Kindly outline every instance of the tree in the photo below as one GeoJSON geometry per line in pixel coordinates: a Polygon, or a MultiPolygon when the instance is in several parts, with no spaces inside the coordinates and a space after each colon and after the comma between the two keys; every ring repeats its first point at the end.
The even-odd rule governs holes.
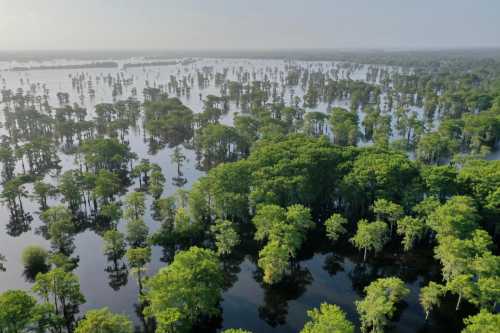
{"type": "Polygon", "coordinates": [[[289,266],[289,251],[286,246],[285,246],[276,240],[269,242],[259,253],[258,266],[264,271],[263,281],[268,284],[273,284],[279,282],[284,277],[285,273],[289,266]]]}
{"type": "Polygon", "coordinates": [[[306,312],[310,318],[310,321],[306,323],[304,327],[301,331],[301,333],[354,333],[354,325],[346,318],[346,314],[338,306],[325,303],[321,304],[319,309],[313,309],[306,312]]]}
{"type": "Polygon", "coordinates": [[[209,250],[196,247],[191,247],[190,249],[176,254],[172,263],[168,266],[163,268],[155,275],[148,280],[146,284],[145,300],[149,303],[144,312],[146,316],[155,317],[157,324],[157,329],[162,332],[189,332],[194,321],[201,315],[215,315],[219,313],[218,305],[223,287],[223,275],[218,258],[215,253],[209,250]]]}
{"type": "Polygon", "coordinates": [[[432,281],[426,286],[422,288],[421,287],[419,299],[421,305],[424,310],[425,314],[425,319],[427,320],[430,313],[435,307],[439,306],[440,302],[440,298],[444,295],[446,291],[445,287],[432,281]]]}
{"type": "Polygon", "coordinates": [[[146,245],[146,243],[149,231],[148,227],[142,219],[133,219],[127,223],[126,227],[127,231],[126,235],[126,239],[130,247],[142,247],[146,245]]]}
{"type": "Polygon", "coordinates": [[[142,296],[143,292],[143,285],[142,274],[146,272],[146,266],[151,260],[151,247],[138,247],[136,248],[131,248],[127,250],[126,255],[128,263],[131,268],[132,272],[136,277],[138,282],[139,288],[139,292],[142,296]]]}
{"type": "Polygon", "coordinates": [[[126,249],[125,236],[120,232],[116,230],[109,230],[104,233],[103,238],[103,253],[107,256],[108,260],[117,261],[121,259],[125,255],[126,249]]]}
{"type": "Polygon", "coordinates": [[[344,226],[348,222],[346,218],[339,214],[333,214],[332,216],[325,221],[326,232],[327,236],[330,240],[334,242],[337,241],[340,236],[346,232],[346,230],[344,226]]]}
{"type": "Polygon", "coordinates": [[[155,200],[158,200],[163,192],[166,180],[163,174],[162,173],[161,168],[156,164],[152,164],[151,170],[152,169],[149,181],[148,190],[148,191],[152,196],[155,200]]]}
{"type": "Polygon", "coordinates": [[[389,223],[390,229],[390,234],[392,235],[393,226],[404,214],[403,208],[399,205],[385,199],[378,199],[373,203],[372,209],[378,220],[383,221],[389,223]]]}
{"type": "Polygon", "coordinates": [[[500,314],[494,314],[489,312],[485,310],[481,310],[478,314],[471,316],[467,317],[464,321],[466,327],[462,331],[462,333],[494,333],[498,331],[498,327],[500,327],[500,314]]]}
{"type": "Polygon", "coordinates": [[[408,251],[413,248],[415,242],[423,237],[426,230],[426,224],[422,219],[416,218],[409,216],[405,216],[397,221],[397,234],[403,236],[403,240],[402,241],[404,250],[408,251]]]}
{"type": "Polygon", "coordinates": [[[51,241],[53,248],[67,255],[70,255],[74,248],[73,240],[76,229],[71,212],[65,207],[61,205],[58,205],[45,210],[40,216],[47,226],[47,233],[51,241]]]}
{"type": "Polygon", "coordinates": [[[105,169],[99,170],[99,172],[95,181],[95,185],[94,192],[97,197],[101,199],[104,204],[108,203],[120,190],[121,186],[121,182],[119,177],[114,173],[105,169]]]}
{"type": "Polygon", "coordinates": [[[363,260],[366,261],[366,255],[368,250],[372,250],[376,253],[382,250],[383,247],[388,240],[387,234],[388,232],[388,228],[386,223],[381,221],[369,222],[363,219],[358,221],[356,234],[351,238],[351,242],[353,243],[356,248],[364,250],[363,260]]]}
{"type": "Polygon", "coordinates": [[[181,146],[176,146],[173,151],[170,157],[171,158],[171,162],[177,165],[177,171],[178,175],[182,175],[181,169],[183,165],[183,164],[186,160],[187,159],[185,155],[183,154],[181,146]]]}
{"type": "Polygon", "coordinates": [[[428,221],[429,226],[437,233],[438,237],[454,236],[460,238],[466,238],[470,236],[473,231],[477,229],[479,216],[478,216],[476,208],[472,199],[466,196],[453,196],[444,204],[439,207],[429,216],[428,221]]]}
{"type": "Polygon", "coordinates": [[[290,206],[285,209],[276,205],[261,205],[258,209],[252,221],[256,227],[255,239],[260,240],[268,239],[269,243],[260,251],[258,264],[260,268],[264,270],[264,282],[271,284],[279,281],[284,275],[288,266],[288,257],[294,257],[305,239],[307,230],[314,226],[309,209],[301,205],[294,205],[290,206]]]}
{"type": "Polygon", "coordinates": [[[48,253],[45,249],[39,246],[34,245],[26,247],[23,251],[22,256],[22,261],[25,268],[25,273],[30,277],[35,277],[39,272],[44,273],[48,271],[49,267],[47,263],[48,253]]]}
{"type": "Polygon", "coordinates": [[[351,145],[356,147],[358,139],[358,117],[356,112],[351,111],[338,107],[333,107],[330,112],[330,126],[332,130],[334,137],[334,143],[343,146],[351,145]]]}
{"type": "Polygon", "coordinates": [[[64,271],[62,268],[56,268],[46,273],[41,273],[36,276],[36,280],[32,290],[41,297],[44,302],[51,303],[54,307],[56,314],[64,318],[64,324],[69,333],[73,330],[74,316],[79,312],[78,307],[85,302],[85,298],[80,291],[80,285],[77,277],[72,273],[64,271]]]}
{"type": "Polygon", "coordinates": [[[36,306],[36,302],[35,298],[20,290],[9,290],[0,295],[0,332],[11,333],[23,332],[32,321],[32,312],[36,306]]]}
{"type": "Polygon", "coordinates": [[[90,310],[86,312],[84,319],[79,322],[75,330],[75,333],[133,333],[133,326],[131,321],[126,316],[112,313],[106,308],[96,310],[90,310]]]}
{"type": "Polygon", "coordinates": [[[364,332],[368,332],[371,328],[370,332],[375,333],[382,333],[384,328],[392,317],[396,309],[395,305],[408,295],[410,291],[405,285],[403,281],[398,278],[391,277],[387,278],[380,278],[371,283],[365,289],[366,295],[364,299],[360,301],[356,301],[356,307],[360,316],[360,320],[362,324],[361,329],[364,332]]]}
{"type": "Polygon", "coordinates": [[[219,218],[211,228],[211,232],[214,234],[217,249],[217,253],[219,256],[224,255],[228,255],[232,252],[233,248],[239,244],[240,242],[239,234],[235,229],[232,222],[227,220],[221,220],[219,218]]]}
{"type": "Polygon", "coordinates": [[[135,220],[141,219],[144,214],[145,210],[145,196],[143,192],[132,192],[127,194],[125,198],[125,205],[124,218],[130,221],[135,220]]]}
{"type": "Polygon", "coordinates": [[[33,186],[33,192],[42,210],[44,210],[48,208],[47,204],[47,200],[49,197],[53,197],[57,193],[57,189],[52,185],[44,182],[40,180],[36,180],[33,186]]]}

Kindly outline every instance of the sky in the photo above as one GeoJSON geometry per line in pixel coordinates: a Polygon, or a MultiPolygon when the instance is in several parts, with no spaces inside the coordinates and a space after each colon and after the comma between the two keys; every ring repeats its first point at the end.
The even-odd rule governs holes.
{"type": "Polygon", "coordinates": [[[253,49],[358,49],[376,48],[392,49],[500,47],[500,0],[0,0],[0,50],[46,50],[169,49],[173,50],[212,49],[236,50],[253,49]]]}

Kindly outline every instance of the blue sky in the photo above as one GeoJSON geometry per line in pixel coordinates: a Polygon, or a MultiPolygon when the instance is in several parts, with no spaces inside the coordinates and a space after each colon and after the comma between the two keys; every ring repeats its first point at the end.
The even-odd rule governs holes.
{"type": "Polygon", "coordinates": [[[269,49],[292,48],[425,48],[500,47],[500,0],[280,0],[14,0],[0,0],[0,49],[207,49],[269,49]]]}

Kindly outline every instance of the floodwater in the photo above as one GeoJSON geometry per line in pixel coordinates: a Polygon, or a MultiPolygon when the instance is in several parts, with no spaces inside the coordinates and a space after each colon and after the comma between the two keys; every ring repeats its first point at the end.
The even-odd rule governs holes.
{"type": "MultiPolygon", "coordinates": [[[[272,287],[264,287],[255,263],[257,254],[254,245],[242,244],[228,264],[232,283],[224,293],[221,305],[222,317],[209,328],[201,331],[214,331],[221,328],[243,328],[258,333],[290,333],[300,331],[307,319],[306,313],[308,309],[319,306],[323,302],[338,304],[359,327],[355,305],[355,301],[362,298],[362,289],[379,276],[400,276],[412,291],[399,310],[393,324],[393,332],[455,332],[460,330],[462,317],[469,311],[466,304],[462,313],[455,313],[452,299],[445,299],[440,309],[436,311],[426,324],[423,311],[418,303],[418,290],[430,280],[440,279],[437,263],[430,259],[421,259],[433,256],[425,248],[405,255],[393,244],[394,251],[388,251],[386,257],[370,259],[364,264],[360,255],[346,242],[333,247],[323,240],[318,242],[320,235],[311,235],[316,241],[307,243],[294,264],[292,274],[281,283],[272,287]]],[[[50,91],[49,104],[58,107],[57,92],[69,92],[71,103],[75,102],[85,106],[92,118],[94,106],[99,103],[113,101],[112,88],[101,81],[97,84],[95,78],[100,77],[122,75],[131,82],[116,99],[126,99],[131,95],[132,87],[137,88],[137,98],[141,100],[146,81],[152,86],[166,85],[172,74],[180,80],[208,66],[213,67],[215,73],[228,68],[228,78],[232,79],[239,68],[254,74],[259,81],[276,69],[283,72],[286,64],[283,60],[199,59],[193,64],[121,69],[121,65],[117,68],[107,68],[72,70],[33,70],[20,72],[0,71],[0,85],[14,90],[21,87],[26,91],[34,84],[34,94],[40,94],[42,84],[50,91]],[[72,85],[71,77],[82,73],[93,82],[95,97],[91,99],[85,86],[82,98],[72,85]]],[[[88,229],[75,236],[76,249],[73,256],[79,256],[79,264],[75,272],[80,278],[81,289],[86,298],[86,303],[80,307],[82,311],[95,308],[108,307],[114,312],[127,314],[139,324],[134,307],[137,302],[138,290],[135,280],[130,276],[127,283],[118,290],[111,289],[109,275],[105,270],[110,264],[102,253],[102,239],[96,232],[88,229]]],[[[30,230],[17,237],[10,237],[6,231],[10,219],[7,207],[0,206],[0,252],[7,257],[6,272],[0,273],[0,293],[9,289],[30,289],[32,284],[24,278],[21,257],[22,250],[29,245],[38,244],[49,248],[49,243],[35,231],[40,224],[37,204],[25,198],[24,205],[33,217],[30,230]]],[[[174,194],[176,188],[170,180],[177,175],[176,167],[170,162],[171,148],[166,146],[152,156],[140,130],[130,130],[128,138],[132,150],[138,155],[160,165],[167,180],[167,184],[164,195],[174,194]]],[[[196,77],[190,96],[179,96],[181,100],[195,112],[200,112],[203,106],[200,94],[204,97],[209,94],[220,95],[219,89],[211,79],[209,86],[202,89],[197,86],[196,77]]],[[[182,170],[187,182],[184,188],[188,189],[204,173],[196,168],[196,157],[194,151],[185,149],[188,160],[182,170]]],[[[155,246],[148,274],[152,275],[166,264],[161,260],[162,249],[155,246]]],[[[335,65],[329,62],[299,62],[299,66],[326,70],[335,65]]],[[[73,157],[61,153],[61,164],[64,170],[74,168],[73,157]]],[[[349,75],[354,80],[365,80],[367,68],[360,68],[349,75]]],[[[159,227],[147,210],[145,219],[152,233],[159,227]]],[[[238,107],[231,103],[231,110],[221,121],[229,125],[238,107]]],[[[314,109],[325,113],[329,105],[321,103],[314,109]]],[[[293,94],[303,96],[304,92],[300,87],[295,87],[293,94]]],[[[0,68],[15,67],[15,63],[1,63],[0,68]]],[[[289,102],[291,91],[286,88],[284,100],[289,102]]],[[[49,175],[46,179],[56,183],[58,175],[49,175]]],[[[137,188],[139,184],[135,183],[130,186],[130,190],[137,188]]],[[[340,101],[337,105],[346,106],[347,101],[340,101]]],[[[119,228],[125,229],[122,221],[119,228]]],[[[145,206],[150,207],[151,201],[145,206]]]]}

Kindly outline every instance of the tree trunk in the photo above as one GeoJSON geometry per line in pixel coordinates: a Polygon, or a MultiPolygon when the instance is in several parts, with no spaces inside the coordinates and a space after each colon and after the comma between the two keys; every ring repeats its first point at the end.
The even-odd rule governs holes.
{"type": "Polygon", "coordinates": [[[459,309],[462,295],[460,293],[458,299],[456,306],[456,311],[460,310],[459,309]]]}
{"type": "Polygon", "coordinates": [[[364,254],[363,261],[365,262],[366,261],[367,249],[365,246],[364,250],[364,254]]]}

